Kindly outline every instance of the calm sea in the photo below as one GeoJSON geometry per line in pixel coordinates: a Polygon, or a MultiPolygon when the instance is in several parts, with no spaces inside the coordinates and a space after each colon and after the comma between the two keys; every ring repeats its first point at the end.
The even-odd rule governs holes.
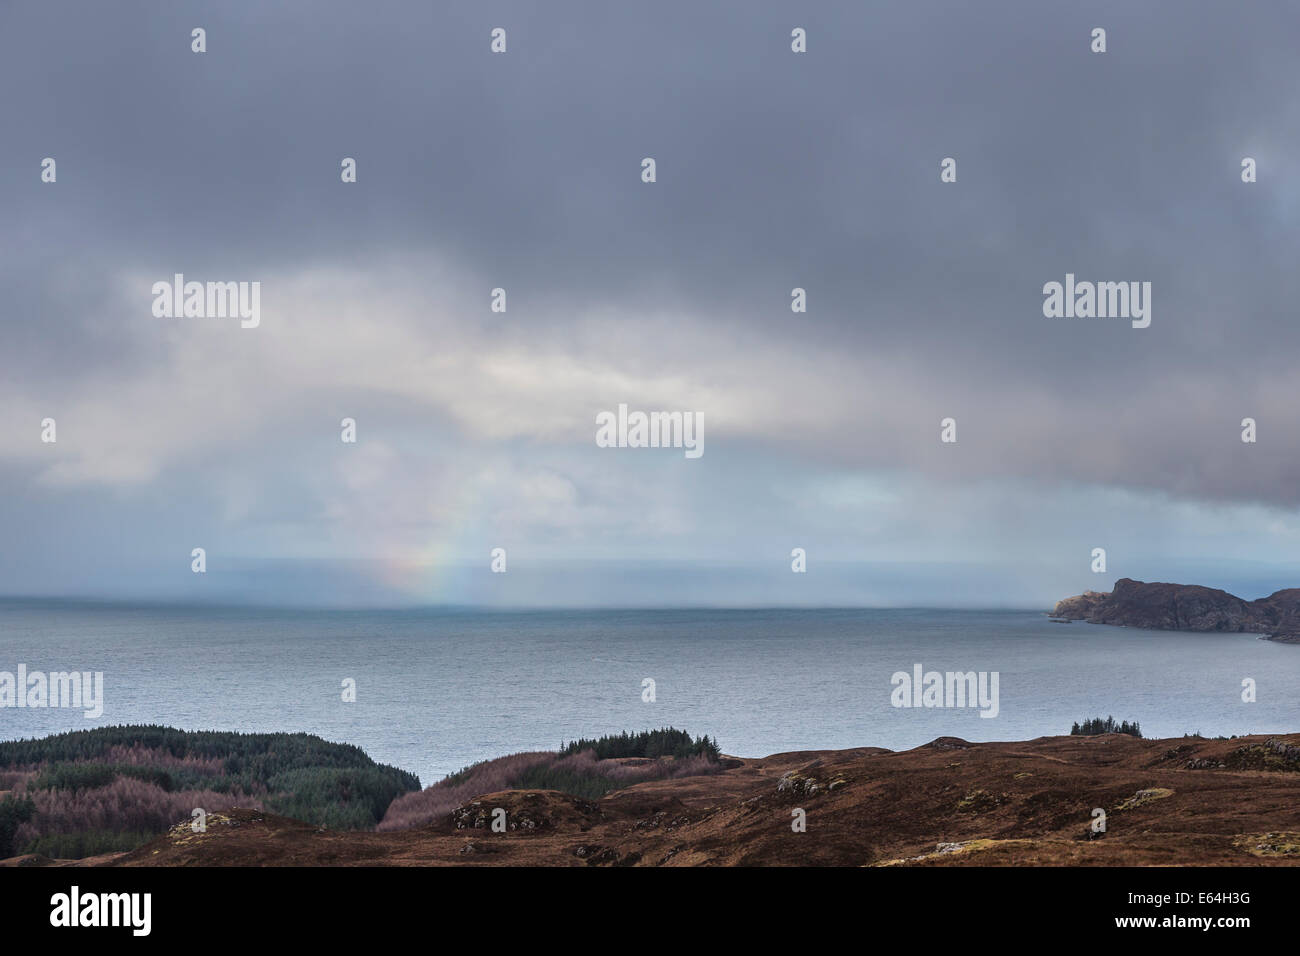
{"type": "Polygon", "coordinates": [[[759,756],[787,750],[878,746],[906,749],[945,734],[983,742],[1067,733],[1073,721],[1100,715],[1139,721],[1146,737],[1300,731],[1300,646],[1268,643],[1250,635],[1172,633],[1050,622],[1039,612],[919,610],[336,611],[101,606],[66,603],[0,602],[0,671],[103,671],[105,683],[104,715],[95,721],[74,710],[0,708],[0,740],[117,723],[160,723],[190,729],[309,732],[360,746],[375,759],[417,773],[425,785],[474,761],[523,750],[555,748],[562,739],[670,725],[715,737],[729,754],[759,756]],[[978,709],[908,709],[891,707],[891,675],[920,663],[925,670],[999,672],[998,717],[981,719],[978,709]],[[1241,701],[1244,678],[1257,682],[1257,702],[1241,701]],[[357,702],[342,702],[342,682],[356,680],[357,702]],[[655,702],[642,701],[645,678],[655,681],[655,702]]]}

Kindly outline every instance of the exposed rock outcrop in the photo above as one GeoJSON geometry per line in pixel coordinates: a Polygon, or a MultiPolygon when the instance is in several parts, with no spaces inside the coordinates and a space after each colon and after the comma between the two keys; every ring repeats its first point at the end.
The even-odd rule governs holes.
{"type": "Polygon", "coordinates": [[[1110,593],[1091,591],[1057,602],[1052,617],[1096,623],[1150,629],[1258,633],[1280,642],[1300,643],[1300,588],[1286,589],[1254,601],[1247,601],[1222,590],[1200,586],[1165,583],[1147,583],[1122,577],[1110,593]]]}

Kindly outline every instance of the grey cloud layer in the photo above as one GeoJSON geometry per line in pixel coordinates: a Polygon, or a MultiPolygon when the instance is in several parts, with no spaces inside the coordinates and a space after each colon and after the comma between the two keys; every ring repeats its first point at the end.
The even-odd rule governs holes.
{"type": "Polygon", "coordinates": [[[1096,4],[1085,11],[1028,2],[987,5],[611,4],[132,4],[61,7],[13,3],[0,10],[0,82],[17,94],[0,102],[3,314],[0,447],[11,503],[181,482],[222,503],[218,514],[280,516],[281,538],[239,538],[246,550],[271,554],[288,539],[320,551],[332,526],[338,552],[384,546],[444,533],[466,482],[492,482],[484,470],[450,464],[459,456],[509,455],[503,512],[562,542],[606,532],[635,555],[692,502],[728,500],[715,475],[627,488],[650,527],[616,518],[618,493],[589,447],[593,412],[623,401],[702,409],[710,419],[708,461],[726,447],[753,465],[737,511],[766,501],[762,480],[812,482],[821,471],[901,475],[938,484],[1005,481],[1006,496],[1059,495],[1063,483],[1127,488],[1184,501],[1293,508],[1300,498],[1300,418],[1293,391],[1300,113],[1294,94],[1300,13],[1292,4],[1096,4]],[[263,280],[265,321],[255,333],[152,319],[148,283],[172,275],[263,280]],[[1155,294],[1152,328],[1137,332],[1118,320],[1046,320],[1040,288],[1072,271],[1082,279],[1150,280],[1155,294]],[[365,435],[382,432],[393,457],[363,486],[416,512],[349,523],[338,500],[350,486],[327,442],[341,414],[365,415],[365,435]],[[32,421],[61,408],[59,459],[32,445],[32,421]],[[940,416],[959,418],[959,446],[938,445],[940,416]],[[1243,186],[1237,172],[1242,155],[1259,159],[1260,183],[1243,186]],[[510,313],[488,314],[487,289],[508,288],[510,313]],[[509,30],[510,53],[486,52],[492,26],[509,30]],[[1087,52],[1091,27],[1108,28],[1110,53],[1087,52]],[[358,158],[360,183],[338,183],[341,157],[358,158]],[[809,54],[789,53],[791,26],[809,29],[809,54]],[[1259,419],[1260,444],[1240,444],[1239,420],[1259,419]],[[939,184],[938,161],[957,157],[959,183],[939,184]],[[40,184],[37,163],[57,157],[59,184],[40,184]],[[788,311],[793,285],[809,290],[808,315],[788,311]],[[640,184],[639,159],[657,158],[659,183],[640,184]],[[190,54],[188,33],[205,25],[210,52],[190,54]],[[413,465],[407,442],[442,448],[413,465]]]}

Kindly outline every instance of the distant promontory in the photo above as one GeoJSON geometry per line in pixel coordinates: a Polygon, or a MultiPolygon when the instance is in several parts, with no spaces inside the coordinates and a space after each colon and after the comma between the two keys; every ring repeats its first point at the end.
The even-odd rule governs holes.
{"type": "Polygon", "coordinates": [[[1147,583],[1121,577],[1110,592],[1087,591],[1056,603],[1052,616],[1068,620],[1149,629],[1259,633],[1279,642],[1300,643],[1300,588],[1285,589],[1253,601],[1247,601],[1222,590],[1202,586],[1165,583],[1147,583]]]}

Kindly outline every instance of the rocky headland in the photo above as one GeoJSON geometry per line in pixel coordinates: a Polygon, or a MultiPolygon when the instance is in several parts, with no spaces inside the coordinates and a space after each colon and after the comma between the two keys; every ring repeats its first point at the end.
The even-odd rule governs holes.
{"type": "Polygon", "coordinates": [[[1278,642],[1300,643],[1300,588],[1285,589],[1253,601],[1248,601],[1222,590],[1202,586],[1143,582],[1121,577],[1110,592],[1088,591],[1058,602],[1051,615],[1057,618],[1146,629],[1258,633],[1278,642]]]}

